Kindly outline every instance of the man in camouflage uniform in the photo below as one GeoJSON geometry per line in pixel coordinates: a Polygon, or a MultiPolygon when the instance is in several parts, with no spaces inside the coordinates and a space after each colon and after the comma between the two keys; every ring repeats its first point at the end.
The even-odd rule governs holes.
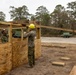
{"type": "Polygon", "coordinates": [[[8,42],[8,37],[7,33],[5,29],[3,29],[1,33],[1,42],[3,43],[8,42]]]}
{"type": "Polygon", "coordinates": [[[35,26],[34,24],[30,24],[29,27],[29,32],[25,34],[24,38],[25,36],[25,38],[28,37],[28,60],[30,67],[33,67],[35,64],[35,50],[34,52],[35,47],[34,40],[36,35],[35,26]]]}

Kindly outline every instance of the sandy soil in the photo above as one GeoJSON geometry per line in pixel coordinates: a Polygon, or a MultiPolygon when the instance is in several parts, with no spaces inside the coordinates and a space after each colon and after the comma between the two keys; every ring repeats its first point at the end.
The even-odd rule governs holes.
{"type": "Polygon", "coordinates": [[[70,72],[73,67],[76,63],[76,52],[75,47],[70,47],[72,46],[68,47],[63,47],[65,48],[57,47],[52,47],[48,46],[50,47],[42,46],[42,54],[40,58],[36,60],[36,65],[32,68],[27,67],[28,65],[29,64],[25,64],[17,68],[6,74],[4,75],[69,75],[70,72]],[[58,61],[63,62],[66,64],[63,66],[52,65],[53,60],[54,61],[58,61]],[[62,57],[68,57],[71,59],[69,60],[63,60],[59,59],[62,57]]]}

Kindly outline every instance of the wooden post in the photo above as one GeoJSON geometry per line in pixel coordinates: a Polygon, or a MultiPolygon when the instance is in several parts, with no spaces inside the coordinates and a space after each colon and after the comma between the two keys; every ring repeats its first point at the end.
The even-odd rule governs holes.
{"type": "Polygon", "coordinates": [[[8,35],[9,33],[9,40],[8,38],[9,42],[13,43],[12,42],[12,23],[9,28],[8,35]]]}
{"type": "Polygon", "coordinates": [[[36,29],[37,35],[37,39],[40,39],[41,33],[41,29],[39,28],[36,29]]]}
{"type": "Polygon", "coordinates": [[[21,28],[21,41],[23,41],[23,28],[21,28]]]}

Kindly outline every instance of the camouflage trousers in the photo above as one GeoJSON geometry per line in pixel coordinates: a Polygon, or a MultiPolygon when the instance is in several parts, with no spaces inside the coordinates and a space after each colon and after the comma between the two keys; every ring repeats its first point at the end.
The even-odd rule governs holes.
{"type": "Polygon", "coordinates": [[[2,36],[1,39],[2,44],[3,43],[8,42],[8,37],[6,36],[2,36]]]}
{"type": "Polygon", "coordinates": [[[34,65],[35,65],[35,56],[34,51],[34,47],[28,47],[28,62],[31,67],[34,65]]]}

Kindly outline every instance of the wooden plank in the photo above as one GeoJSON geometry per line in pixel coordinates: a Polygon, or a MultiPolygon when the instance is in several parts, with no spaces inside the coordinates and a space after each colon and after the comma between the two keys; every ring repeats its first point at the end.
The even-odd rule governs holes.
{"type": "Polygon", "coordinates": [[[63,66],[66,64],[63,62],[52,62],[52,65],[63,66]]]}
{"type": "Polygon", "coordinates": [[[21,28],[21,41],[23,41],[23,32],[24,34],[23,28],[21,28]]]}
{"type": "Polygon", "coordinates": [[[22,24],[16,24],[5,22],[0,21],[0,25],[8,25],[6,26],[10,25],[17,26],[22,26],[22,24]]]}
{"type": "Polygon", "coordinates": [[[66,60],[70,60],[70,58],[68,57],[62,57],[59,59],[66,60]]]}
{"type": "Polygon", "coordinates": [[[36,34],[38,40],[39,38],[40,40],[41,34],[41,29],[39,28],[36,29],[37,35],[36,34]]]}
{"type": "Polygon", "coordinates": [[[69,75],[76,75],[76,66],[74,66],[69,75]]]}
{"type": "Polygon", "coordinates": [[[12,42],[12,24],[9,28],[8,35],[9,33],[9,39],[8,37],[9,42],[12,42]]]}
{"type": "Polygon", "coordinates": [[[26,29],[26,27],[12,27],[12,29],[22,29],[20,28],[26,29]]]}
{"type": "Polygon", "coordinates": [[[72,31],[74,30],[69,29],[61,28],[48,26],[39,26],[42,28],[46,28],[58,30],[67,31],[72,32],[76,32],[76,30],[72,31]]]}
{"type": "Polygon", "coordinates": [[[4,22],[0,21],[0,25],[11,25],[11,23],[4,22]]]}
{"type": "Polygon", "coordinates": [[[11,24],[14,26],[22,26],[22,24],[11,24]]]}

